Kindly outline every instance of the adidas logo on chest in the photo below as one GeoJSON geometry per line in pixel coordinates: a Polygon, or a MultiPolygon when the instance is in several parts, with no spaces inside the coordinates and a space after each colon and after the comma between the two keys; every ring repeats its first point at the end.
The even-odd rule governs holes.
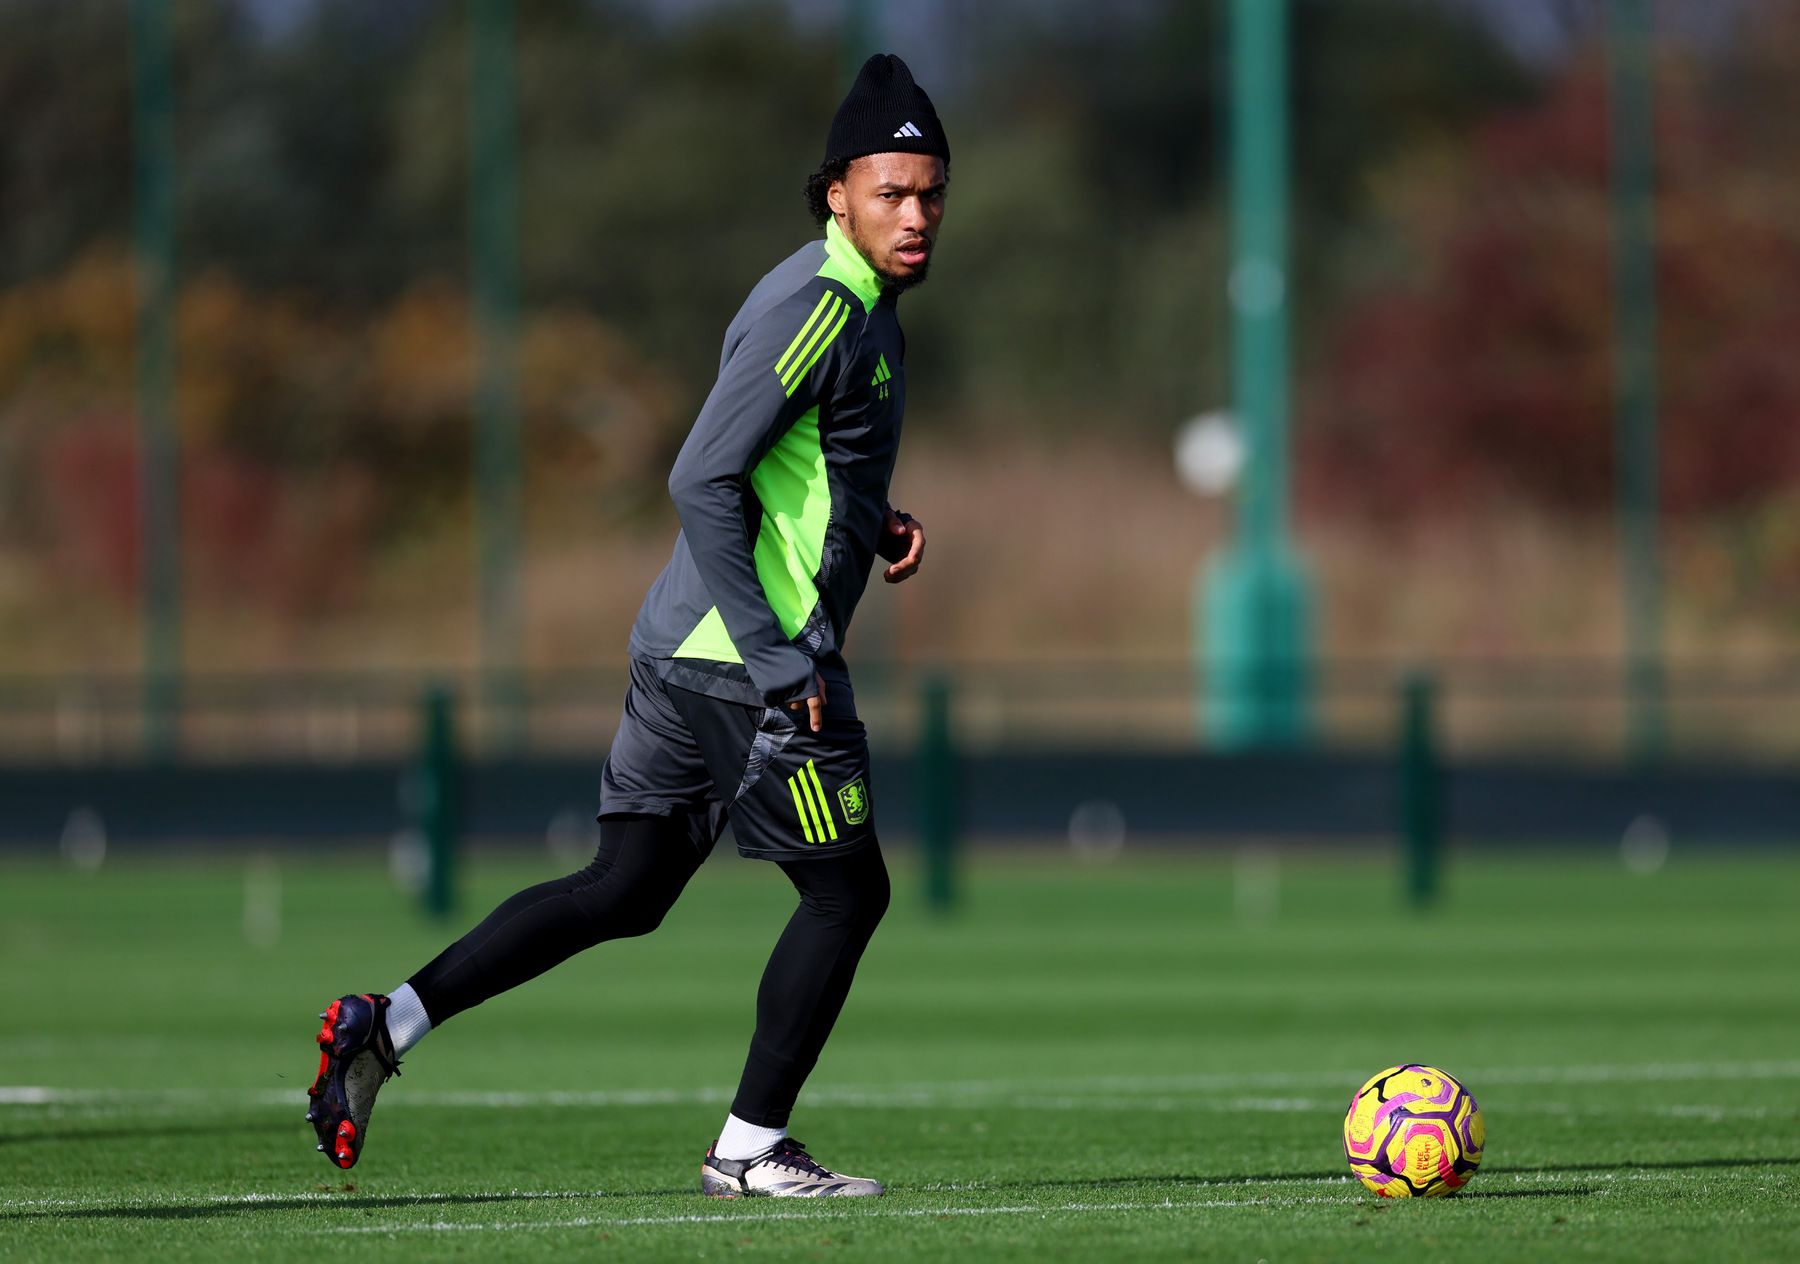
{"type": "Polygon", "coordinates": [[[885,401],[890,399],[892,375],[885,358],[885,354],[880,354],[875,373],[870,384],[875,393],[878,400],[885,401]]]}

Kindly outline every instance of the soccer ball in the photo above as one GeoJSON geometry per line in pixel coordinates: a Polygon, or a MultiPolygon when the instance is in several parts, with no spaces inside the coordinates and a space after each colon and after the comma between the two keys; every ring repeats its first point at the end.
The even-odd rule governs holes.
{"type": "Polygon", "coordinates": [[[1451,1194],[1468,1182],[1480,1165],[1485,1141],[1485,1123],[1475,1099],[1456,1079],[1433,1067],[1409,1064],[1388,1068],[1369,1079],[1354,1095],[1344,1123],[1345,1152],[1352,1172],[1369,1190],[1384,1197],[1441,1196],[1451,1194]]]}

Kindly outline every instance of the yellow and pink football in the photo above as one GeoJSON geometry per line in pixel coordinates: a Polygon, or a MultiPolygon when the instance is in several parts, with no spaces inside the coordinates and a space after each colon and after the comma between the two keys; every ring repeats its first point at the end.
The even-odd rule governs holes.
{"type": "Polygon", "coordinates": [[[1369,1190],[1384,1197],[1444,1196],[1453,1193],[1469,1181],[1481,1163],[1486,1127],[1475,1099],[1457,1080],[1434,1067],[1409,1064],[1389,1068],[1370,1078],[1354,1096],[1344,1123],[1345,1152],[1352,1172],[1369,1190]]]}

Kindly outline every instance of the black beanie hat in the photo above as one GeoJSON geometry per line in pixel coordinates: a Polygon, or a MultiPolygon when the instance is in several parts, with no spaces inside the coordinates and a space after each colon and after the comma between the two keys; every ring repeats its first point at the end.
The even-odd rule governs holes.
{"type": "Polygon", "coordinates": [[[889,54],[876,54],[865,63],[835,116],[826,142],[824,161],[828,164],[876,153],[901,152],[931,154],[949,161],[950,152],[943,128],[928,96],[914,81],[909,69],[899,57],[889,54]]]}

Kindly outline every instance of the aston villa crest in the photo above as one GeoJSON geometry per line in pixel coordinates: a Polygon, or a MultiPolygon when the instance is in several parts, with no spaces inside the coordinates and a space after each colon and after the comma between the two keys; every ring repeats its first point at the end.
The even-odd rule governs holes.
{"type": "Polygon", "coordinates": [[[868,816],[870,806],[868,792],[863,778],[859,777],[838,790],[837,794],[846,822],[850,825],[859,825],[865,822],[868,816]]]}

